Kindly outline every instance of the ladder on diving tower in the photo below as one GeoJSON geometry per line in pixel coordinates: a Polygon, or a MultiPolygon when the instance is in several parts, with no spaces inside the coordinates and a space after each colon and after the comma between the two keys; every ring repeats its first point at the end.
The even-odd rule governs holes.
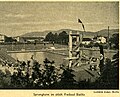
{"type": "Polygon", "coordinates": [[[80,45],[82,42],[82,34],[81,34],[78,32],[75,33],[75,32],[70,31],[69,34],[69,57],[67,58],[69,61],[68,67],[71,68],[73,66],[79,66],[81,64],[81,60],[82,52],[80,49],[80,45]]]}

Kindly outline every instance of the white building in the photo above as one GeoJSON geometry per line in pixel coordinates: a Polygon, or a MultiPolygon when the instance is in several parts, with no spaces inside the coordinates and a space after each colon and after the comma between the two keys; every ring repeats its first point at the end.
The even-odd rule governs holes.
{"type": "Polygon", "coordinates": [[[6,42],[5,41],[5,35],[0,34],[0,43],[6,42]]]}
{"type": "Polygon", "coordinates": [[[99,37],[97,38],[97,42],[104,43],[108,42],[107,41],[106,38],[101,36],[102,37],[99,37]]]}
{"type": "Polygon", "coordinates": [[[98,36],[93,38],[94,43],[106,43],[107,41],[108,40],[104,37],[102,36],[98,36]]]}
{"type": "Polygon", "coordinates": [[[25,42],[35,43],[36,42],[41,42],[45,39],[42,37],[26,37],[16,36],[18,37],[14,37],[17,41],[18,42],[24,43],[25,42]]]}
{"type": "Polygon", "coordinates": [[[23,43],[24,41],[24,39],[19,36],[15,37],[14,38],[18,41],[16,42],[20,42],[23,43]]]}

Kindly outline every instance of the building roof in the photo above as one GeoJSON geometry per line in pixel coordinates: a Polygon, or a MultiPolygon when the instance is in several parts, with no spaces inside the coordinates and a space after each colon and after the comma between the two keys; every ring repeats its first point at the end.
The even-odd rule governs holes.
{"type": "Polygon", "coordinates": [[[91,41],[93,39],[89,38],[83,38],[82,42],[83,41],[91,41]]]}

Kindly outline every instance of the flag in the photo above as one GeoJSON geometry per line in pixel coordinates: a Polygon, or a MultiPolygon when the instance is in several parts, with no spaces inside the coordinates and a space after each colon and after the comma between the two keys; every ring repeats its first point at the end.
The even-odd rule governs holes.
{"type": "Polygon", "coordinates": [[[85,29],[84,25],[80,19],[78,19],[78,23],[81,23],[84,31],[85,31],[85,29]]]}
{"type": "Polygon", "coordinates": [[[78,18],[78,23],[82,23],[83,22],[79,19],[78,18]]]}
{"type": "Polygon", "coordinates": [[[83,31],[84,30],[85,32],[85,28],[82,22],[83,31]]]}

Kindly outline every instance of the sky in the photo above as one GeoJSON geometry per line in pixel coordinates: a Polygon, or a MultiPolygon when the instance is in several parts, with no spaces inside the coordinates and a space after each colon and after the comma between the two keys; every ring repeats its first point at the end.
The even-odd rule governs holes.
{"type": "Polygon", "coordinates": [[[8,36],[17,36],[30,32],[40,32],[48,30],[52,30],[67,29],[81,30],[82,32],[82,26],[79,22],[78,24],[78,17],[82,21],[85,27],[86,31],[91,31],[95,32],[103,29],[107,29],[109,25],[110,29],[118,29],[119,27],[119,3],[117,2],[72,2],[28,2],[29,1],[23,2],[7,2],[3,1],[5,2],[0,2],[0,34],[4,34],[8,36]]]}

